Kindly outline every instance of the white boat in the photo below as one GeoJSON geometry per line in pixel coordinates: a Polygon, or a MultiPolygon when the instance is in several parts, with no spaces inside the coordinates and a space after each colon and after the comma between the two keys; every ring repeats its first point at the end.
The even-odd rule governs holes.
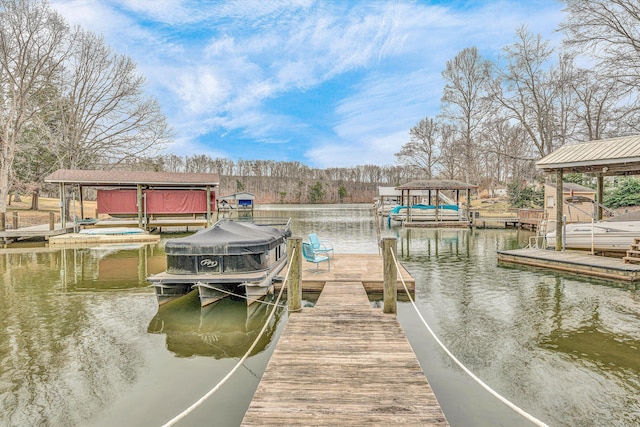
{"type": "MultiPolygon", "coordinates": [[[[564,238],[564,247],[567,249],[591,250],[595,252],[625,252],[630,249],[636,238],[640,238],[640,221],[636,220],[631,220],[627,221],[614,219],[610,219],[591,223],[576,223],[568,224],[563,228],[564,238]]],[[[555,230],[546,234],[547,247],[556,248],[556,232],[555,230]]]]}
{"type": "MultiPolygon", "coordinates": [[[[461,214],[457,205],[438,205],[436,210],[436,205],[428,205],[419,204],[411,206],[409,214],[409,221],[413,221],[417,222],[422,221],[458,221],[462,219],[461,214]]],[[[401,222],[407,220],[407,206],[400,205],[392,209],[389,214],[389,219],[392,220],[401,222]]]]}
{"type": "Polygon", "coordinates": [[[159,305],[188,293],[192,289],[198,289],[201,306],[204,307],[230,295],[242,295],[249,305],[273,289],[273,281],[278,273],[283,269],[287,262],[286,239],[291,236],[290,220],[280,220],[277,226],[273,221],[269,225],[252,222],[241,222],[229,220],[220,220],[210,228],[201,230],[190,236],[168,240],[165,245],[165,251],[167,255],[167,271],[146,278],[154,287],[159,305]]]}

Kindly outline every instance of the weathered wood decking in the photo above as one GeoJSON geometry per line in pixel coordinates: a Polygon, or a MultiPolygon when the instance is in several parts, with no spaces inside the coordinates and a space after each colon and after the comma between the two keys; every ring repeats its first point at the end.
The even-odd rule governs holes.
{"type": "Polygon", "coordinates": [[[242,426],[265,425],[309,426],[387,425],[406,424],[428,426],[444,426],[448,425],[434,394],[399,323],[394,315],[383,314],[381,309],[371,308],[362,282],[327,282],[314,308],[305,308],[302,312],[291,314],[243,421],[242,426]]]}
{"type": "Polygon", "coordinates": [[[640,265],[626,264],[619,258],[608,257],[591,255],[587,253],[578,251],[560,251],[537,249],[516,249],[518,250],[498,251],[498,263],[507,263],[546,268],[577,274],[590,276],[619,281],[634,282],[640,281],[640,265]]]}
{"type": "Polygon", "coordinates": [[[59,223],[54,225],[53,229],[50,228],[49,224],[45,224],[32,226],[22,227],[14,229],[7,229],[3,231],[0,231],[0,243],[4,244],[20,240],[31,238],[41,238],[48,239],[53,236],[62,235],[73,231],[74,227],[72,225],[63,228],[59,223]]]}
{"type": "MultiPolygon", "coordinates": [[[[336,254],[330,259],[331,267],[327,272],[327,263],[323,262],[318,266],[302,260],[302,284],[304,292],[321,292],[326,282],[346,282],[355,281],[362,282],[366,292],[383,292],[383,255],[371,254],[336,254]]],[[[398,293],[404,293],[404,288],[401,280],[401,276],[412,294],[415,290],[415,280],[401,264],[397,279],[397,285],[398,293]]],[[[284,277],[287,273],[287,267],[279,274],[284,277]]],[[[275,283],[276,292],[280,289],[281,283],[275,283]]]]}

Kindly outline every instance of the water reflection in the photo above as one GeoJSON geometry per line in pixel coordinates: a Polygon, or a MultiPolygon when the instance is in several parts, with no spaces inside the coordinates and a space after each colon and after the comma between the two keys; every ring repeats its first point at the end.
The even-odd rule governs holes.
{"type": "MultiPolygon", "coordinates": [[[[553,425],[638,425],[640,402],[637,396],[640,389],[640,332],[636,326],[640,318],[640,305],[635,287],[613,286],[606,282],[580,278],[547,270],[530,270],[498,267],[495,252],[501,248],[519,247],[527,240],[517,232],[499,232],[488,230],[414,230],[399,230],[400,243],[403,247],[403,263],[416,279],[416,296],[421,312],[431,319],[432,326],[451,351],[477,375],[515,403],[553,425]]],[[[444,409],[452,424],[471,425],[475,416],[460,410],[459,393],[453,400],[441,399],[444,409]]],[[[450,385],[436,384],[435,393],[450,385]]],[[[442,357],[443,366],[450,366],[450,361],[442,357]]],[[[424,338],[410,336],[412,343],[424,338]]],[[[473,400],[482,398],[481,394],[469,398],[473,400]]],[[[504,422],[498,415],[495,422],[504,422]]]]}
{"type": "Polygon", "coordinates": [[[130,244],[97,246],[90,248],[63,248],[49,253],[50,267],[53,271],[57,271],[59,275],[60,290],[65,291],[110,290],[149,287],[146,277],[166,269],[166,259],[163,251],[155,244],[130,244]]]}
{"type": "MultiPolygon", "coordinates": [[[[225,298],[201,310],[197,290],[195,290],[185,296],[160,306],[148,326],[148,333],[165,335],[167,349],[178,357],[204,356],[218,359],[242,357],[252,345],[268,318],[273,306],[268,304],[274,302],[274,295],[269,295],[261,301],[247,306],[244,299],[225,298]]],[[[250,354],[254,355],[262,352],[270,342],[283,309],[278,307],[266,330],[250,354]]]]}
{"type": "MultiPolygon", "coordinates": [[[[159,310],[152,290],[147,288],[146,275],[165,270],[164,252],[161,244],[116,250],[100,248],[0,250],[0,425],[82,426],[89,425],[161,425],[196,400],[229,372],[236,360],[227,358],[240,353],[246,337],[256,331],[242,302],[229,300],[230,308],[203,312],[196,305],[159,310]]],[[[640,292],[634,285],[621,285],[548,271],[498,266],[495,251],[526,246],[530,232],[519,230],[402,229],[384,227],[383,236],[398,236],[398,257],[416,280],[417,306],[439,337],[472,371],[507,398],[553,426],[640,425],[640,352],[640,292]]],[[[525,421],[470,381],[431,340],[410,304],[399,303],[399,318],[451,425],[526,425],[525,421]]],[[[292,217],[294,235],[304,237],[312,231],[333,242],[337,253],[378,253],[376,222],[369,207],[349,205],[315,206],[268,206],[257,215],[292,217]]],[[[279,313],[265,350],[248,359],[222,392],[207,400],[207,408],[180,423],[192,427],[210,422],[212,413],[219,425],[239,425],[286,318],[279,313]]],[[[305,305],[313,305],[313,299],[305,295],[305,305]]]]}

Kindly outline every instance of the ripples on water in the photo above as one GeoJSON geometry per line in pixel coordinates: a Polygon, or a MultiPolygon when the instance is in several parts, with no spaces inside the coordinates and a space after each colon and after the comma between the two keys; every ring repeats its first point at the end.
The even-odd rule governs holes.
{"type": "MultiPolygon", "coordinates": [[[[249,313],[243,303],[227,300],[218,311],[200,311],[195,298],[160,310],[144,278],[165,268],[162,244],[109,248],[49,250],[45,248],[0,251],[0,425],[15,426],[29,425],[60,426],[161,425],[198,399],[230,371],[265,316],[263,311],[249,313]]],[[[536,270],[497,266],[496,250],[525,246],[530,233],[514,230],[391,229],[383,225],[382,236],[397,236],[399,258],[416,279],[416,304],[438,336],[460,360],[498,392],[552,426],[601,425],[631,426],[640,424],[640,329],[640,299],[635,287],[536,270]]],[[[399,317],[452,426],[528,424],[470,381],[433,342],[408,303],[399,303],[399,317]]],[[[333,205],[329,206],[265,206],[256,213],[260,216],[293,216],[293,234],[303,237],[312,231],[331,241],[340,253],[378,253],[377,235],[371,208],[360,205],[333,205]]],[[[226,386],[181,423],[194,426],[212,422],[212,414],[219,425],[236,425],[240,422],[287,317],[279,313],[260,346],[226,386]]]]}

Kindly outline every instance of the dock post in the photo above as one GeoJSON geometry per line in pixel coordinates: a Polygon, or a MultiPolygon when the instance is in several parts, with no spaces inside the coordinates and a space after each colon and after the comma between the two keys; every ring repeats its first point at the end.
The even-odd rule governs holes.
{"type": "Polygon", "coordinates": [[[384,282],[383,293],[383,313],[397,314],[397,269],[394,260],[394,256],[391,256],[397,254],[397,238],[383,238],[383,278],[384,282]]]}
{"type": "Polygon", "coordinates": [[[0,231],[5,231],[6,229],[6,215],[4,212],[0,212],[0,231]]]}
{"type": "Polygon", "coordinates": [[[13,229],[18,229],[19,220],[18,219],[18,212],[14,211],[13,213],[12,211],[12,221],[13,229]]]}
{"type": "Polygon", "coordinates": [[[49,214],[49,230],[54,230],[55,226],[55,216],[54,212],[50,211],[49,214]]]}
{"type": "Polygon", "coordinates": [[[288,309],[290,313],[300,311],[302,306],[302,259],[301,255],[302,243],[302,238],[294,237],[287,240],[289,272],[287,296],[288,302],[288,309]]]}

